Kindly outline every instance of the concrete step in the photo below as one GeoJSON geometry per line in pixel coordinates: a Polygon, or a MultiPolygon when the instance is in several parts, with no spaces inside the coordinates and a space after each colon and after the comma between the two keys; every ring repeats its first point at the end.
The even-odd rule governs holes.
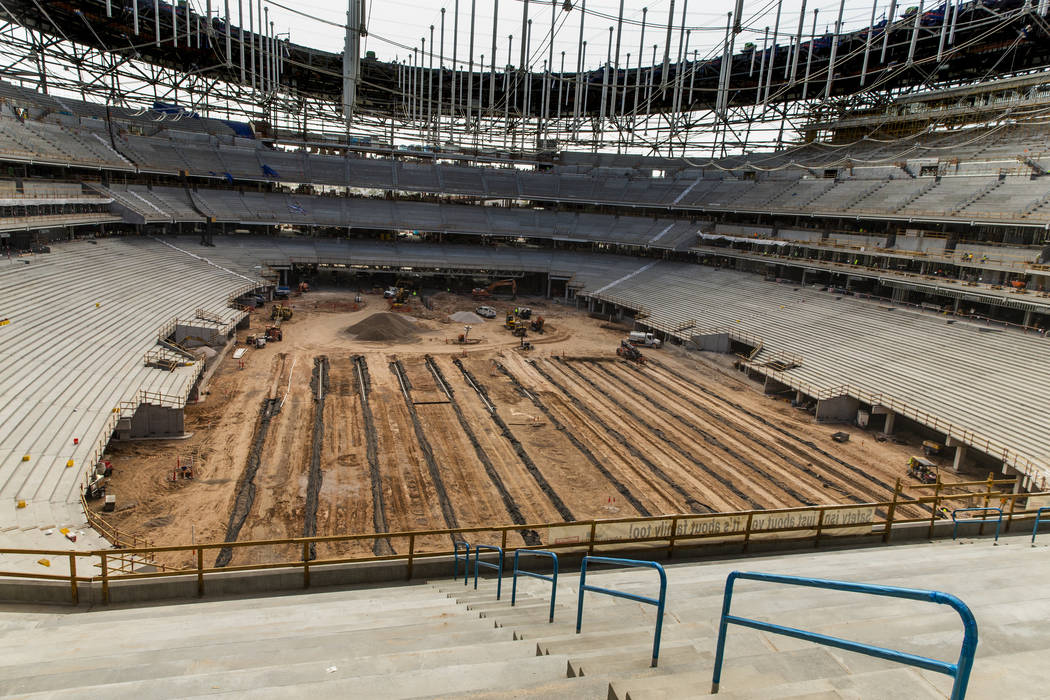
{"type": "MultiPolygon", "coordinates": [[[[526,657],[505,661],[458,664],[392,674],[386,673],[359,675],[341,674],[339,668],[324,661],[302,664],[290,669],[284,665],[244,671],[197,674],[165,679],[162,690],[165,697],[192,697],[224,693],[249,694],[254,698],[301,698],[308,695],[324,697],[352,697],[415,698],[429,696],[437,688],[448,694],[530,686],[552,681],[564,675],[565,659],[560,657],[526,657]]],[[[23,698],[105,697],[114,700],[135,700],[156,695],[159,688],[156,679],[129,681],[114,680],[107,683],[23,694],[23,698]]]]}
{"type": "MultiPolygon", "coordinates": [[[[185,621],[180,625],[174,619],[163,624],[124,625],[112,632],[107,629],[106,634],[113,648],[132,648],[142,644],[162,645],[176,639],[195,644],[206,644],[217,638],[230,642],[243,640],[252,641],[276,637],[283,638],[331,632],[361,632],[369,630],[396,630],[400,628],[418,628],[423,634],[431,630],[456,631],[463,629],[483,629],[487,627],[476,619],[464,616],[454,607],[437,606],[414,612],[410,610],[395,611],[387,615],[360,615],[343,619],[338,615],[320,617],[316,615],[278,616],[274,621],[267,615],[260,615],[239,623],[235,620],[200,618],[204,623],[187,627],[185,621]]],[[[83,648],[92,639],[74,624],[53,628],[37,627],[30,639],[15,639],[11,634],[0,640],[0,658],[5,654],[18,654],[36,646],[43,648],[83,648]]]]}
{"type": "Polygon", "coordinates": [[[707,671],[634,678],[610,683],[608,700],[684,700],[700,697],[710,697],[725,700],[785,700],[789,699],[824,700],[866,700],[870,698],[885,700],[943,700],[945,695],[919,673],[911,669],[899,668],[846,676],[807,680],[757,688],[735,688],[723,673],[720,692],[714,695],[709,694],[711,686],[711,671],[707,671]]]}
{"type": "MultiPolygon", "coordinates": [[[[393,674],[449,665],[503,661],[512,658],[522,658],[534,655],[534,646],[524,641],[488,642],[409,651],[392,650],[388,653],[349,655],[341,645],[299,647],[288,644],[277,656],[252,650],[232,654],[168,656],[158,659],[156,652],[114,656],[107,659],[57,659],[53,662],[4,667],[0,679],[0,695],[56,690],[79,685],[101,685],[115,681],[157,680],[210,673],[255,673],[273,666],[274,658],[280,658],[282,671],[291,675],[303,672],[308,676],[321,663],[327,668],[334,666],[346,675],[372,675],[382,672],[393,674]]],[[[381,651],[383,644],[374,644],[374,651],[381,651]]]]}
{"type": "MultiPolygon", "coordinates": [[[[528,688],[524,688],[461,693],[453,696],[467,700],[605,700],[608,696],[608,681],[603,678],[563,678],[556,681],[536,685],[528,688]]],[[[444,692],[430,697],[435,699],[451,697],[444,692]]]]}
{"type": "Polygon", "coordinates": [[[340,647],[361,654],[373,653],[375,643],[403,651],[436,648],[449,645],[507,641],[511,638],[506,631],[491,628],[477,620],[450,616],[446,622],[420,625],[406,624],[388,628],[374,622],[372,627],[348,628],[329,628],[274,631],[269,634],[246,638],[239,635],[232,639],[224,634],[222,629],[216,629],[207,634],[201,633],[163,639],[152,638],[146,628],[137,635],[117,640],[106,640],[104,647],[97,637],[86,638],[74,643],[59,646],[35,640],[21,648],[8,648],[0,657],[5,666],[32,662],[58,656],[91,659],[100,664],[104,658],[122,658],[130,653],[152,653],[167,649],[172,653],[202,655],[247,652],[258,648],[276,656],[290,646],[322,648],[340,647]]]}

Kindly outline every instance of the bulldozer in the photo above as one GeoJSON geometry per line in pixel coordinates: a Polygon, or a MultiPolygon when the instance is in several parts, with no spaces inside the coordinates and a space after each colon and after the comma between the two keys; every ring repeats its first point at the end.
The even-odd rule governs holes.
{"type": "Polygon", "coordinates": [[[620,345],[616,351],[617,355],[628,361],[636,362],[640,365],[645,365],[645,358],[639,350],[627,340],[622,340],[620,345]]]}
{"type": "Polygon", "coordinates": [[[472,293],[473,298],[477,300],[484,300],[491,299],[495,290],[504,287],[510,287],[512,298],[516,298],[516,280],[511,279],[494,282],[486,287],[481,287],[473,288],[472,293]]]}
{"type": "Polygon", "coordinates": [[[271,320],[278,321],[290,320],[293,316],[293,312],[291,308],[283,305],[274,305],[271,312],[271,320]]]}
{"type": "Polygon", "coordinates": [[[545,320],[543,316],[538,316],[537,318],[531,321],[530,326],[531,330],[540,334],[544,333],[545,320]]]}
{"type": "Polygon", "coordinates": [[[513,312],[508,312],[505,317],[505,328],[513,331],[516,327],[518,325],[518,321],[513,312]]]}

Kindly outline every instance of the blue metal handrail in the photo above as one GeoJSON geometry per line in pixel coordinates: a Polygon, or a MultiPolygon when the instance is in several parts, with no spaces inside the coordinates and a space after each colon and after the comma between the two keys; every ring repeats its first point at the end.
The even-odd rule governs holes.
{"type": "Polygon", "coordinates": [[[951,514],[953,521],[953,540],[956,539],[958,524],[963,523],[983,523],[987,522],[987,518],[970,518],[958,519],[956,514],[964,512],[996,512],[998,516],[996,523],[995,541],[997,542],[1000,532],[1003,515],[1001,507],[968,507],[953,510],[951,514]]]}
{"type": "Polygon", "coordinates": [[[1038,534],[1040,523],[1050,523],[1050,518],[1046,519],[1042,519],[1042,515],[1044,511],[1050,512],[1050,507],[1041,507],[1037,510],[1032,535],[1032,543],[1034,546],[1036,535],[1038,534]]]}
{"type": "Polygon", "coordinates": [[[751,572],[734,571],[727,577],[719,629],[711,692],[718,693],[728,624],[735,624],[758,630],[818,643],[837,648],[946,674],[954,678],[951,700],[964,700],[978,641],[978,630],[976,620],[967,605],[951,594],[935,591],[751,572]],[[961,616],[964,626],[964,636],[958,662],[952,663],[785,626],[730,615],[730,610],[734,584],[737,579],[761,581],[807,587],[846,591],[886,597],[909,599],[947,605],[953,608],[961,616]]]}
{"type": "Polygon", "coordinates": [[[460,558],[460,551],[461,547],[465,549],[464,564],[464,585],[468,585],[469,577],[470,545],[465,541],[454,540],[454,560],[453,581],[457,580],[458,576],[458,569],[460,558]]]}
{"type": "Polygon", "coordinates": [[[651,663],[651,667],[657,667],[665,605],[667,582],[666,574],[663,567],[658,563],[650,561],[594,556],[584,556],[581,566],[576,627],[576,634],[580,633],[581,629],[584,599],[584,593],[588,591],[595,592],[657,606],[657,618],[651,663]],[[650,598],[630,593],[594,586],[586,585],[586,575],[589,562],[602,563],[633,567],[644,567],[656,569],[660,578],[660,590],[658,599],[650,598]]]}
{"type": "Polygon", "coordinates": [[[552,589],[549,612],[549,620],[551,624],[554,620],[559,563],[557,554],[544,550],[515,550],[514,567],[512,583],[512,596],[511,607],[515,605],[516,599],[517,578],[519,574],[551,582],[552,589]],[[553,562],[553,572],[551,576],[519,569],[519,558],[522,554],[549,557],[553,562]]]}
{"type": "Polygon", "coordinates": [[[478,586],[478,575],[479,567],[483,566],[498,571],[497,584],[497,600],[500,600],[501,594],[501,588],[504,560],[504,551],[501,547],[486,545],[475,545],[474,550],[474,589],[476,590],[478,586]],[[498,565],[480,561],[479,555],[482,550],[498,552],[498,565]]]}

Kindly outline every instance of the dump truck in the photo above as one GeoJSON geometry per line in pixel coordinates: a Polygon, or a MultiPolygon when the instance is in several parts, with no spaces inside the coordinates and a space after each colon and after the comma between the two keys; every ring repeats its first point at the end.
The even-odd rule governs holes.
{"type": "Polygon", "coordinates": [[[659,348],[662,346],[662,341],[651,332],[631,331],[628,340],[632,345],[641,345],[646,347],[659,348]]]}

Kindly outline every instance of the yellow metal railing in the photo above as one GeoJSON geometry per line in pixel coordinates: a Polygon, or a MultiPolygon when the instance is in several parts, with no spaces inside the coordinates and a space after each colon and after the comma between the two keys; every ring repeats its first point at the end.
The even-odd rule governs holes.
{"type": "MultiPolygon", "coordinates": [[[[383,561],[405,561],[407,579],[412,577],[413,565],[419,559],[452,556],[447,544],[432,550],[433,538],[452,537],[498,543],[506,551],[539,547],[577,552],[647,550],[673,555],[676,549],[714,544],[739,544],[745,553],[753,542],[772,539],[811,540],[816,548],[824,540],[838,536],[877,537],[888,543],[895,525],[928,522],[930,538],[945,505],[997,504],[1006,514],[1008,532],[1014,519],[1035,517],[1035,509],[1018,509],[1018,502],[1034,496],[1047,497],[1050,493],[1012,493],[1017,481],[989,479],[982,481],[905,485],[898,479],[890,501],[855,504],[836,504],[778,509],[561,522],[503,525],[234,542],[216,542],[159,546],[132,538],[133,546],[88,552],[0,549],[0,553],[70,558],[69,574],[53,574],[0,571],[0,577],[69,581],[72,601],[76,602],[79,582],[100,583],[103,602],[108,602],[111,582],[186,575],[197,577],[198,595],[204,595],[206,577],[226,572],[301,569],[304,587],[310,587],[310,568],[327,565],[383,561]],[[228,549],[262,548],[278,560],[221,567],[205,566],[205,553],[228,549]],[[327,545],[372,545],[377,539],[397,544],[402,553],[384,555],[315,557],[316,552],[327,545]],[[524,530],[545,531],[545,543],[533,546],[510,546],[509,537],[524,530]],[[156,554],[187,553],[195,564],[182,568],[155,563],[156,554]],[[928,507],[931,515],[915,518],[899,518],[899,509],[906,506],[928,507]],[[77,573],[77,559],[89,558],[100,574],[86,578],[77,573]],[[905,497],[905,490],[934,491],[932,496],[905,497]],[[149,571],[135,570],[136,565],[154,569],[149,571]]],[[[87,511],[93,527],[99,523],[120,542],[128,542],[128,536],[117,532],[99,516],[87,511]]]]}

